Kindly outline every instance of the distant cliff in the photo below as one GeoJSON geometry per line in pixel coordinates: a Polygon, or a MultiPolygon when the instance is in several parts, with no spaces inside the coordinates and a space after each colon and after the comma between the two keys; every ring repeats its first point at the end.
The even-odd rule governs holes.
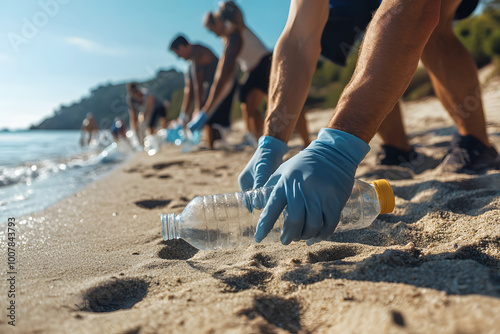
{"type": "MultiPolygon", "coordinates": [[[[98,123],[101,129],[109,128],[114,118],[119,117],[128,123],[129,118],[126,103],[126,85],[128,82],[117,84],[113,84],[101,85],[91,91],[90,95],[68,106],[62,106],[54,112],[53,116],[47,118],[37,125],[33,125],[31,129],[63,130],[68,129],[80,129],[83,120],[88,112],[92,112],[98,123]]],[[[171,107],[169,113],[169,119],[178,114],[182,98],[182,91],[184,84],[184,75],[176,70],[173,69],[165,71],[161,69],[153,79],[143,82],[139,82],[140,86],[147,89],[149,93],[162,100],[167,100],[171,101],[171,107]]]]}

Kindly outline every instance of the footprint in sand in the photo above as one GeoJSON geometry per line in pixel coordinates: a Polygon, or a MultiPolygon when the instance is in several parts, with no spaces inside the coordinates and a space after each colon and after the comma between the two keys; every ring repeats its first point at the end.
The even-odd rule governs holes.
{"type": "Polygon", "coordinates": [[[198,253],[198,249],[192,246],[183,240],[171,240],[167,241],[161,241],[160,244],[165,246],[158,252],[158,256],[162,259],[167,260],[187,260],[191,258],[198,253]]]}
{"type": "Polygon", "coordinates": [[[354,246],[346,245],[335,245],[326,249],[322,249],[318,251],[314,252],[308,252],[307,257],[307,262],[312,263],[330,262],[344,259],[350,257],[358,255],[360,252],[358,248],[354,246]]]}
{"type": "Polygon", "coordinates": [[[148,200],[138,201],[134,203],[139,207],[146,209],[152,209],[164,207],[171,203],[173,201],[171,200],[156,200],[152,199],[154,200],[148,200]]]}
{"type": "Polygon", "coordinates": [[[266,254],[260,253],[256,253],[250,258],[255,261],[256,261],[256,263],[263,266],[267,268],[273,268],[277,266],[277,261],[271,256],[266,254]]]}
{"type": "Polygon", "coordinates": [[[458,214],[462,214],[477,215],[483,213],[483,208],[492,202],[500,193],[498,190],[491,190],[486,189],[482,190],[470,191],[466,193],[458,196],[454,196],[451,200],[447,201],[445,205],[453,212],[458,214]]]}
{"type": "Polygon", "coordinates": [[[162,163],[157,163],[153,165],[152,166],[153,169],[157,170],[161,170],[174,166],[183,166],[185,163],[185,161],[174,161],[170,162],[162,163]]]}
{"type": "Polygon", "coordinates": [[[273,276],[270,272],[251,267],[249,268],[233,268],[225,270],[221,270],[214,273],[213,277],[220,280],[229,287],[223,291],[225,292],[238,292],[254,288],[261,290],[265,290],[267,280],[268,280],[273,276]]]}
{"type": "Polygon", "coordinates": [[[149,284],[145,281],[135,278],[127,278],[125,279],[111,279],[101,283],[88,289],[81,293],[79,300],[76,304],[78,310],[83,311],[100,313],[105,312],[111,312],[123,309],[129,309],[144,298],[147,294],[149,284]]]}
{"type": "Polygon", "coordinates": [[[267,333],[272,333],[276,332],[276,327],[281,328],[290,333],[297,333],[302,330],[301,315],[302,306],[296,298],[284,298],[276,296],[255,296],[252,307],[243,310],[239,312],[239,316],[245,316],[251,320],[260,317],[266,320],[270,327],[261,327],[260,330],[267,333]]]}
{"type": "MultiPolygon", "coordinates": [[[[482,248],[487,247],[484,245],[480,246],[464,246],[459,248],[453,255],[453,259],[466,260],[468,259],[473,260],[486,267],[494,269],[500,269],[500,260],[484,253],[482,248]]],[[[499,279],[500,277],[500,273],[497,272],[499,279]]],[[[500,288],[500,280],[498,285],[500,288]]],[[[494,240],[492,243],[495,244],[494,240]]],[[[498,244],[498,241],[495,242],[498,244]]],[[[498,247],[492,246],[496,248],[498,247]]]]}

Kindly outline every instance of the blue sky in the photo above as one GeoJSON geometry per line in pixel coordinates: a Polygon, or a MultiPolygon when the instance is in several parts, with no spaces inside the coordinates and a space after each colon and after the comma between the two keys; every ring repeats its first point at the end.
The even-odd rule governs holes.
{"type": "MultiPolygon", "coordinates": [[[[25,128],[51,114],[60,104],[69,104],[88,94],[90,89],[106,82],[120,82],[133,79],[140,80],[149,78],[160,68],[175,67],[183,71],[187,65],[166,49],[168,42],[181,31],[193,41],[208,45],[219,55],[222,48],[221,41],[203,28],[201,21],[205,13],[218,7],[219,0],[151,0],[147,1],[127,0],[118,1],[76,0],[56,0],[18,1],[0,0],[0,128],[25,128]]],[[[272,49],[286,21],[290,0],[239,0],[247,23],[262,39],[268,48],[272,49]]]]}

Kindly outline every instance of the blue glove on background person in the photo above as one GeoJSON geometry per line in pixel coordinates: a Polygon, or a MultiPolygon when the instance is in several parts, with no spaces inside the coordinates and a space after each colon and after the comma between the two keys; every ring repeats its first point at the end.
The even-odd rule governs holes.
{"type": "Polygon", "coordinates": [[[203,110],[199,111],[195,118],[190,121],[187,125],[188,129],[192,132],[199,131],[201,131],[207,120],[207,115],[203,110]]]}
{"type": "Polygon", "coordinates": [[[362,140],[348,133],[338,130],[323,128],[319,133],[318,138],[297,155],[281,165],[264,186],[275,186],[260,217],[255,234],[255,240],[260,243],[269,233],[282,212],[286,208],[284,215],[284,225],[280,241],[285,245],[297,240],[309,240],[313,242],[325,239],[333,233],[339,221],[341,212],[351,193],[357,167],[370,149],[369,145],[362,140]]]}
{"type": "Polygon", "coordinates": [[[239,176],[238,180],[241,191],[246,191],[250,189],[256,189],[262,187],[267,182],[269,178],[276,170],[282,162],[283,157],[288,151],[288,145],[284,142],[278,139],[268,136],[262,136],[259,139],[257,148],[253,156],[239,176]]]}

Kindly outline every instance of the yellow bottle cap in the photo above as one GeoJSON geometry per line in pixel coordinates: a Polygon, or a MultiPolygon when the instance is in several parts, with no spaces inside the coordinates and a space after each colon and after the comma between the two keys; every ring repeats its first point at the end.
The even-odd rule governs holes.
{"type": "Polygon", "coordinates": [[[380,214],[384,214],[393,212],[395,205],[395,198],[393,190],[391,186],[388,181],[384,179],[379,179],[381,180],[376,180],[372,182],[375,188],[377,195],[380,207],[380,214]]]}

